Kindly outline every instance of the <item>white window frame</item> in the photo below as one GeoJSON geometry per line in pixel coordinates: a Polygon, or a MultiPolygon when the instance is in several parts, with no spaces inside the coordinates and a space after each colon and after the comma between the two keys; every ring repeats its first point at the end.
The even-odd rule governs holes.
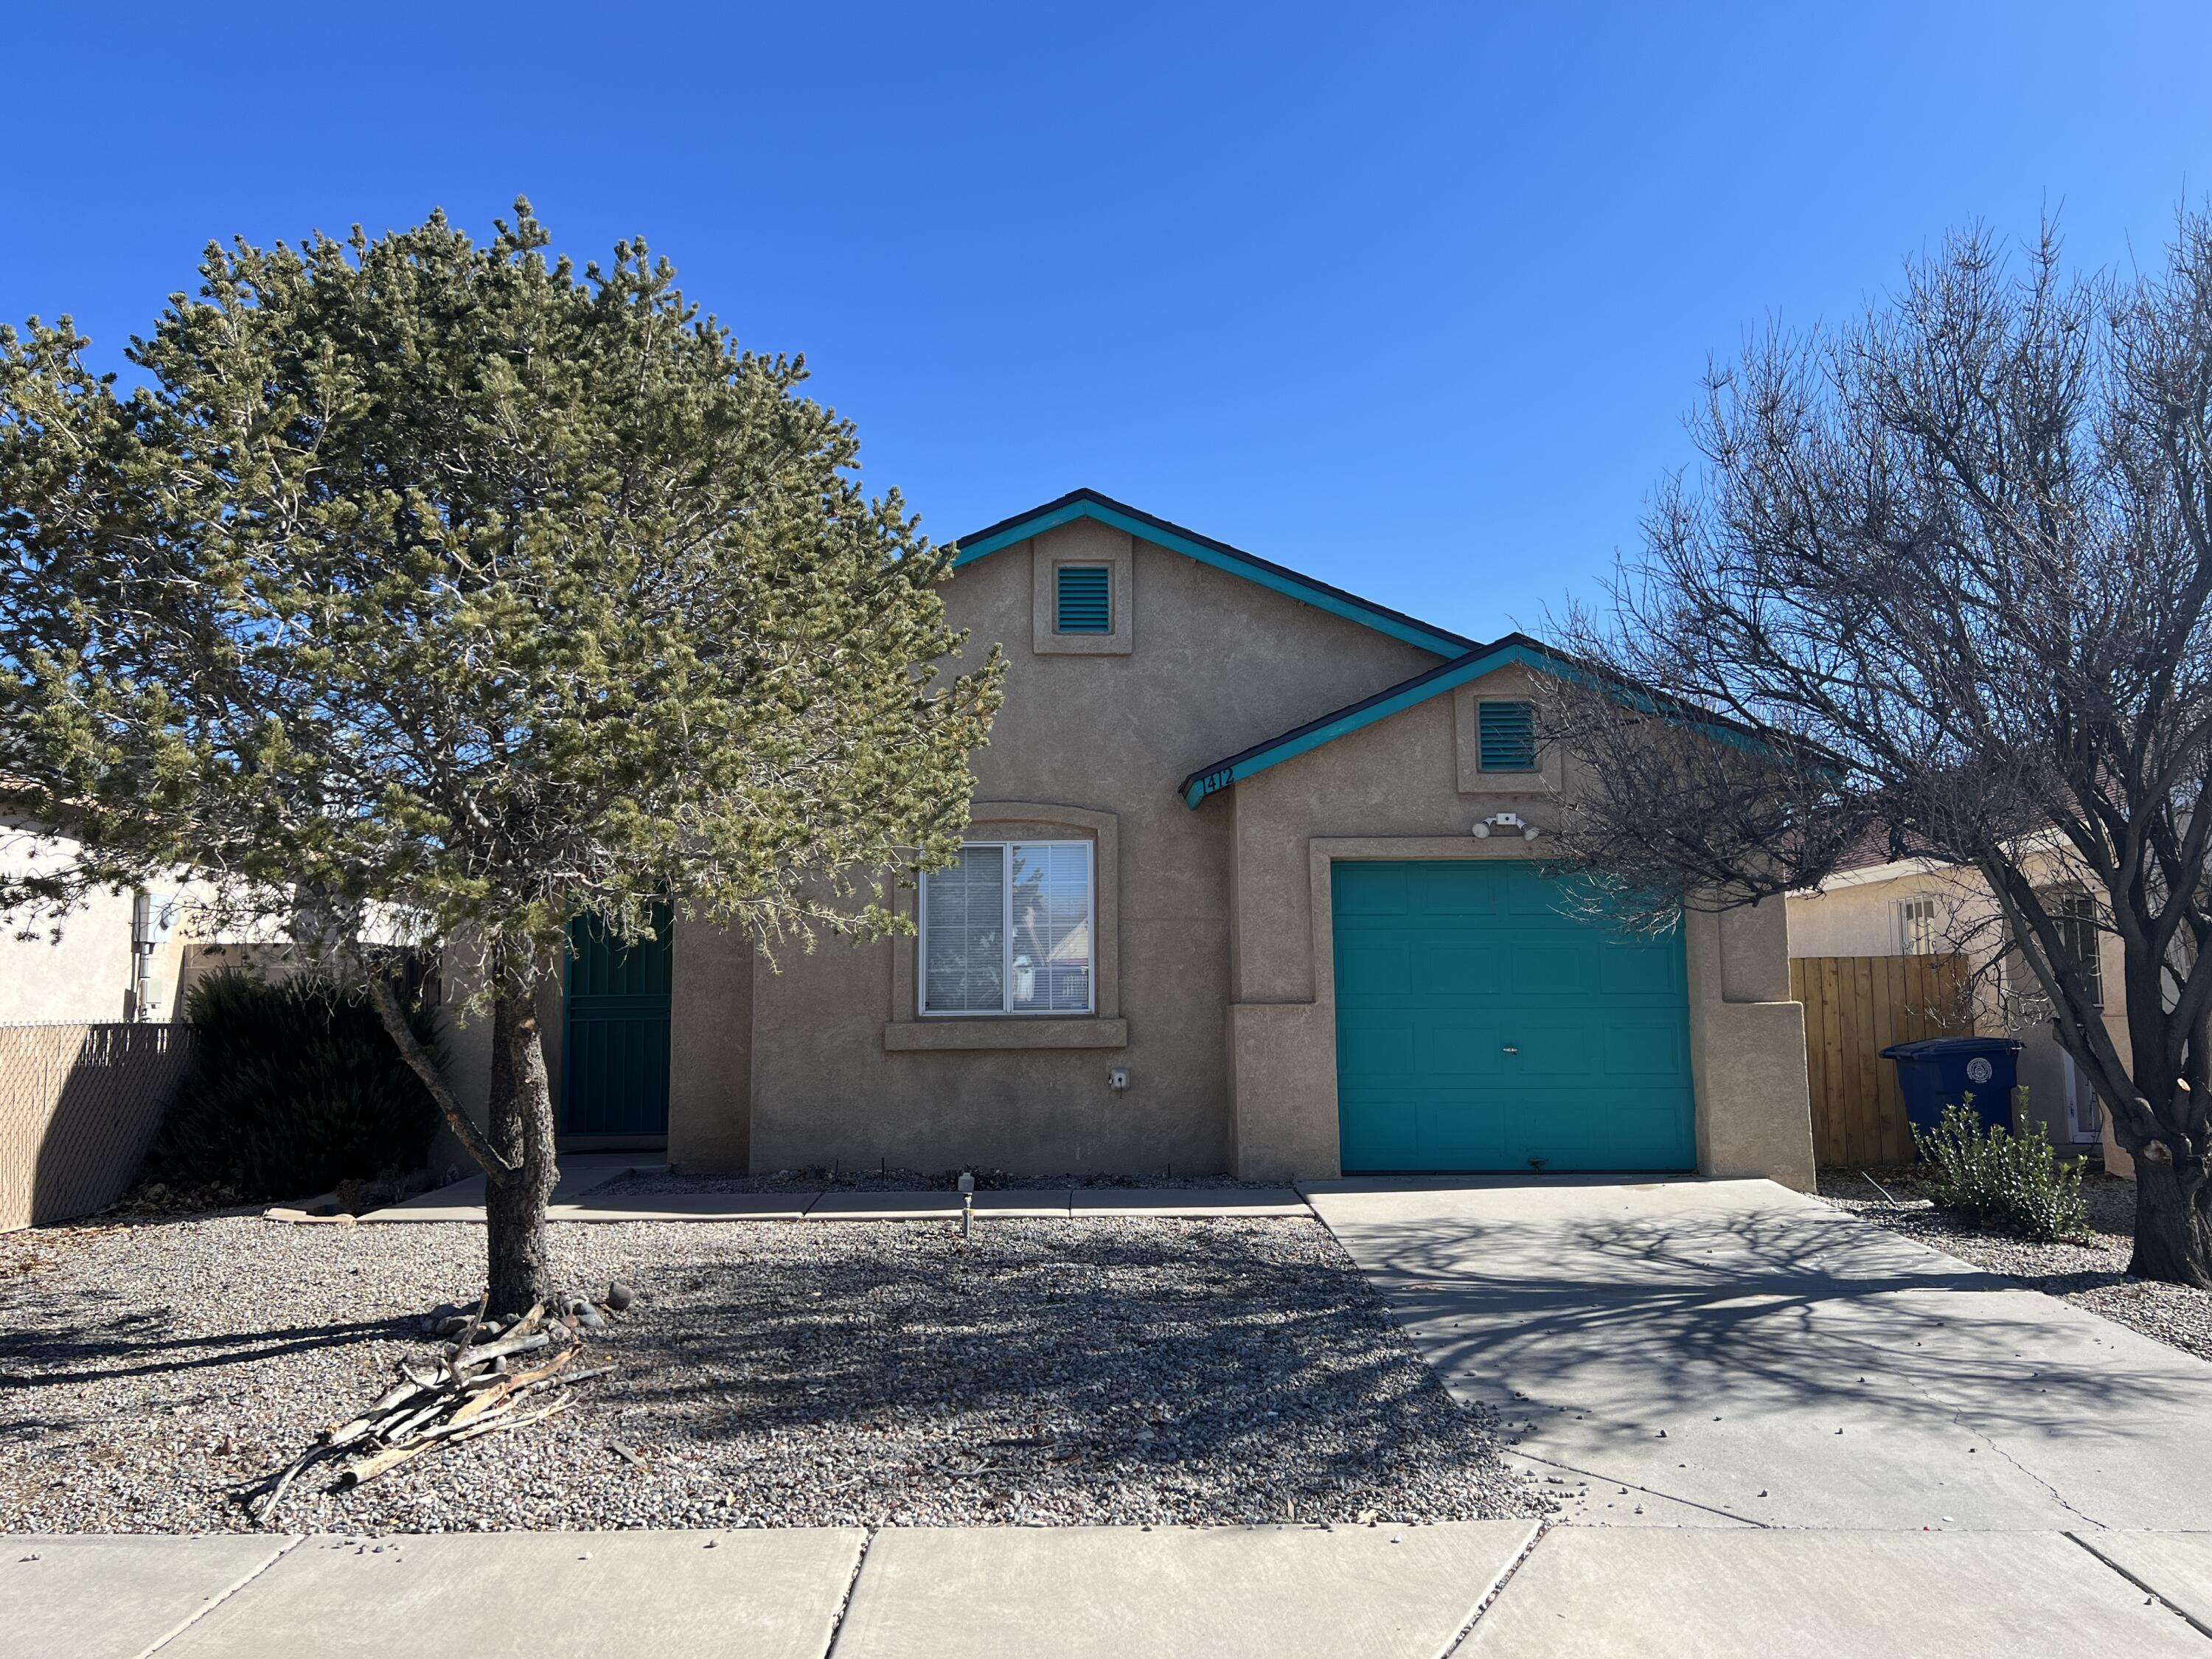
{"type": "Polygon", "coordinates": [[[1900,955],[1939,954],[1938,921],[1935,898],[1923,896],[1899,900],[1897,908],[1900,955]]]}
{"type": "Polygon", "coordinates": [[[918,1019],[1024,1019],[1083,1018],[1096,1015],[1098,991],[1098,901],[1095,845],[1090,838],[1015,837],[1004,840],[963,841],[963,853],[970,848],[996,848],[1001,850],[1001,1005],[999,1009],[933,1010],[927,1006],[929,976],[927,872],[922,873],[915,906],[917,921],[915,999],[918,1019]],[[1012,1007],[1014,926],[1012,914],[1014,854],[1016,847],[1079,847],[1083,851],[1091,958],[1086,977],[1086,1001],[1080,1009],[1017,1010],[1012,1007]]]}

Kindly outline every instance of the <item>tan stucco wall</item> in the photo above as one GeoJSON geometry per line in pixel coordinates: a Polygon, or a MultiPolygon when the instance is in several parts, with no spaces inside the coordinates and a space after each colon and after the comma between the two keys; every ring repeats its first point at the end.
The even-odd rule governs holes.
{"type": "MultiPolygon", "coordinates": [[[[128,891],[96,893],[63,921],[56,940],[54,923],[24,912],[0,917],[0,1024],[119,1022],[131,1019],[133,896],[128,891]]],[[[79,843],[20,818],[0,815],[0,873],[16,875],[65,866],[74,856],[79,843]]],[[[149,958],[149,1018],[162,1022],[181,1018],[181,983],[191,930],[188,917],[149,958]]],[[[179,882],[168,890],[189,896],[191,885],[179,882]]]]}
{"type": "Polygon", "coordinates": [[[753,980],[757,963],[750,939],[740,932],[693,923],[678,925],[672,940],[670,1075],[667,1150],[670,1164],[681,1170],[730,1172],[750,1169],[753,980]]]}
{"type": "MultiPolygon", "coordinates": [[[[1516,667],[1428,702],[1243,781],[1201,810],[1230,820],[1234,849],[1236,969],[1224,1048],[1232,1056],[1237,1172],[1250,1179],[1337,1174],[1337,1109],[1329,870],[1345,858],[1522,858],[1543,855],[1544,842],[1470,836],[1475,821],[1509,810],[1544,829],[1556,825],[1556,793],[1582,787],[1573,772],[1551,774],[1552,788],[1463,790],[1455,740],[1480,697],[1516,695],[1528,683],[1516,667]]],[[[1788,942],[1781,906],[1719,918],[1694,913],[1686,921],[1700,1170],[1709,1175],[1765,1176],[1804,1188],[1814,1179],[1801,1006],[1788,1000],[1788,942]]]]}
{"type": "MultiPolygon", "coordinates": [[[[1110,817],[1119,869],[1100,902],[1110,906],[1118,970],[1095,1019],[1053,1040],[1121,1046],[913,1049],[918,1026],[959,1025],[964,1041],[1022,1042],[1024,1022],[917,1022],[899,963],[911,940],[857,946],[826,939],[811,954],[787,949],[754,975],[750,1165],[763,1170],[804,1164],[985,1165],[1028,1171],[1224,1171],[1235,1155],[1223,1012],[1231,1001],[1231,851],[1224,810],[1188,811],[1175,789],[1186,773],[1435,665],[1432,654],[1085,520],[966,566],[946,591],[953,621],[974,631],[970,660],[1000,641],[1009,657],[1006,701],[989,746],[974,757],[979,801],[1056,805],[1110,817]],[[1068,558],[1127,564],[1131,576],[1127,652],[1037,652],[1036,573],[1068,558]],[[1128,1069],[1126,1094],[1108,1088],[1112,1066],[1128,1069]]],[[[1098,833],[1080,824],[1039,826],[1073,839],[1098,833]]]]}

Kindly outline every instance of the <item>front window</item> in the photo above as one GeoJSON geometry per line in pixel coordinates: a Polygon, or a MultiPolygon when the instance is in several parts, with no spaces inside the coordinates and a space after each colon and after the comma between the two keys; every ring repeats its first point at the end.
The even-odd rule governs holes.
{"type": "Polygon", "coordinates": [[[1087,1014],[1092,1011],[1093,883],[1091,842],[966,842],[954,865],[922,877],[921,900],[921,1013],[927,1015],[984,1014],[1087,1014]]]}

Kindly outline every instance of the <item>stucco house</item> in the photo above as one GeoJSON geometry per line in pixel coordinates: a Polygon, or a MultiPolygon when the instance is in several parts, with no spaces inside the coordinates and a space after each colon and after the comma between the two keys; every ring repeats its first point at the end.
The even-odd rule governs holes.
{"type": "MultiPolygon", "coordinates": [[[[659,944],[616,951],[580,927],[563,1006],[544,1009],[565,1147],[663,1145],[678,1169],[730,1171],[816,1165],[1322,1177],[1371,1170],[1687,1170],[1812,1182],[1802,1009],[1790,1000],[1782,907],[1689,917],[1671,936],[1637,938],[1563,914],[1547,872],[1545,836],[1564,793],[1583,786],[1532,731],[1529,688],[1557,659],[1521,635],[1479,643],[1084,489],[963,538],[945,599],[954,623],[1008,653],[1005,708],[983,751],[962,860],[904,890],[916,936],[763,958],[745,939],[678,921],[659,944]]],[[[481,1022],[452,1041],[460,1092],[480,1096],[486,1060],[481,1022]]]]}

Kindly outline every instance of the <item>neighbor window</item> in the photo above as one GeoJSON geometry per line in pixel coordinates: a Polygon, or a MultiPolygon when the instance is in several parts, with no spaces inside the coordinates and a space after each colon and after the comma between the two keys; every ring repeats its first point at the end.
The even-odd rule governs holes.
{"type": "Polygon", "coordinates": [[[921,897],[921,1014],[1088,1014],[1093,1008],[1092,939],[1094,904],[1091,842],[966,842],[953,866],[923,876],[921,897]]]}
{"type": "Polygon", "coordinates": [[[1111,568],[1103,565],[1070,565],[1055,567],[1055,633],[1107,635],[1112,634],[1111,568]]]}
{"type": "Polygon", "coordinates": [[[1533,703],[1526,701],[1486,701],[1478,703],[1480,769],[1484,773],[1526,773],[1538,770],[1533,703]]]}
{"type": "Polygon", "coordinates": [[[1898,904],[1901,953],[1909,956],[1937,954],[1939,951],[1935,899],[1925,897],[1902,901],[1898,904]]]}
{"type": "Polygon", "coordinates": [[[2039,895],[2059,935],[2063,948],[2082,981],[2093,1006],[2104,1006],[2101,981],[2101,932],[2095,902],[2087,893],[2076,890],[2053,890],[2039,895]]]}

